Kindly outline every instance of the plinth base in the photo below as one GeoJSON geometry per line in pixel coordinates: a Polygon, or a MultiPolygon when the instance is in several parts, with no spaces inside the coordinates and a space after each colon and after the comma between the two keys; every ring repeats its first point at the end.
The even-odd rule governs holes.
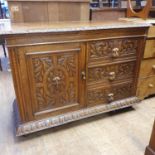
{"type": "Polygon", "coordinates": [[[16,136],[20,136],[28,134],[39,131],[53,127],[55,127],[61,125],[78,120],[93,116],[119,109],[126,108],[124,107],[129,107],[136,104],[140,102],[140,101],[141,100],[136,97],[133,97],[129,98],[117,101],[107,104],[100,105],[88,108],[87,108],[72,112],[56,116],[50,117],[44,119],[31,121],[32,122],[22,123],[20,122],[20,118],[18,114],[17,105],[15,101],[14,103],[14,108],[16,124],[16,136]]]}

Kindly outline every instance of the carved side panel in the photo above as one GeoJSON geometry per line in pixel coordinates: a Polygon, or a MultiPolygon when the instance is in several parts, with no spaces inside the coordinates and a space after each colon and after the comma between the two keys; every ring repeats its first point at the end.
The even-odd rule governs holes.
{"type": "Polygon", "coordinates": [[[122,84],[115,86],[111,87],[113,88],[107,87],[109,88],[105,87],[96,89],[88,90],[88,104],[90,105],[99,104],[108,103],[112,101],[115,101],[129,97],[132,95],[132,90],[133,88],[132,83],[128,83],[126,84],[122,84]]]}
{"type": "Polygon", "coordinates": [[[102,59],[101,58],[105,60],[114,58],[113,55],[113,49],[117,48],[118,49],[117,58],[124,56],[131,55],[135,55],[136,57],[136,53],[138,48],[138,40],[134,39],[115,39],[111,40],[106,40],[96,41],[88,43],[88,59],[90,63],[92,61],[90,60],[100,59],[102,59]]]}
{"type": "Polygon", "coordinates": [[[101,82],[106,81],[104,82],[111,81],[122,80],[128,78],[132,78],[134,74],[136,62],[134,61],[130,62],[127,62],[119,64],[114,64],[106,66],[102,66],[90,68],[88,70],[88,82],[94,82],[103,81],[101,82]]]}
{"type": "Polygon", "coordinates": [[[73,51],[75,52],[56,53],[58,54],[35,55],[29,56],[31,57],[32,71],[32,76],[34,83],[34,96],[35,102],[36,108],[35,106],[34,112],[39,112],[52,109],[55,110],[59,108],[64,108],[71,105],[78,104],[78,73],[79,70],[78,65],[78,52],[73,51]]]}

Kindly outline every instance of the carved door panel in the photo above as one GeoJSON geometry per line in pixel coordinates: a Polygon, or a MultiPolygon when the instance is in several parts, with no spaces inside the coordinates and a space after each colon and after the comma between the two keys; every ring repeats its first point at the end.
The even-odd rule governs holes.
{"type": "Polygon", "coordinates": [[[80,74],[85,68],[85,63],[79,63],[85,60],[85,55],[81,48],[77,48],[75,49],[63,49],[55,51],[35,52],[31,52],[26,54],[27,64],[27,69],[30,82],[31,95],[32,101],[33,114],[35,118],[41,118],[49,115],[51,116],[65,113],[66,112],[77,110],[84,106],[85,100],[84,94],[85,80],[82,79],[80,74]]]}

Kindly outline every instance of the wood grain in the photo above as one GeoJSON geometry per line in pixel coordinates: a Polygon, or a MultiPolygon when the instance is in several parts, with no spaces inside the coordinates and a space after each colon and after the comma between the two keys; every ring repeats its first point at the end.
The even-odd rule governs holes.
{"type": "Polygon", "coordinates": [[[154,81],[155,77],[149,77],[151,78],[147,78],[139,79],[138,84],[137,93],[138,97],[142,98],[143,99],[148,96],[151,95],[153,95],[155,92],[155,79],[154,81]]]}
{"type": "Polygon", "coordinates": [[[52,0],[46,1],[39,1],[35,0],[31,1],[30,0],[26,1],[20,1],[16,0],[18,1],[8,1],[9,8],[11,16],[11,20],[16,23],[19,22],[48,22],[67,21],[88,21],[89,19],[89,1],[73,0],[68,0],[50,1],[52,0]]]}
{"type": "Polygon", "coordinates": [[[148,31],[147,39],[146,41],[145,48],[143,56],[141,63],[141,65],[139,75],[139,82],[137,91],[137,95],[138,95],[142,98],[148,97],[149,96],[155,94],[154,84],[155,78],[155,44],[155,38],[154,40],[155,32],[155,27],[153,26],[151,26],[148,31]]]}
{"type": "Polygon", "coordinates": [[[155,40],[153,39],[149,40],[147,40],[146,43],[144,55],[144,58],[150,58],[155,57],[155,40]]]}
{"type": "Polygon", "coordinates": [[[150,26],[148,33],[148,38],[152,38],[155,37],[155,26],[150,26]]]}
{"type": "Polygon", "coordinates": [[[22,3],[20,2],[15,2],[13,3],[9,3],[9,6],[10,16],[12,20],[12,22],[18,23],[19,22],[24,22],[24,18],[23,14],[22,3]],[[14,9],[16,6],[17,10],[14,9]]]}
{"type": "Polygon", "coordinates": [[[119,10],[113,9],[109,10],[105,9],[102,9],[98,10],[91,10],[91,20],[94,21],[115,21],[119,19],[120,18],[126,17],[126,14],[125,10],[119,10]]]}
{"type": "Polygon", "coordinates": [[[151,76],[155,76],[155,59],[146,59],[148,60],[143,60],[141,64],[140,72],[139,77],[140,75],[140,78],[150,77],[151,76]]]}
{"type": "Polygon", "coordinates": [[[26,22],[45,22],[49,20],[48,17],[49,19],[48,15],[48,11],[47,6],[49,4],[42,2],[35,3],[29,2],[24,2],[24,4],[22,4],[23,17],[24,21],[24,22],[28,23],[26,22]]]}

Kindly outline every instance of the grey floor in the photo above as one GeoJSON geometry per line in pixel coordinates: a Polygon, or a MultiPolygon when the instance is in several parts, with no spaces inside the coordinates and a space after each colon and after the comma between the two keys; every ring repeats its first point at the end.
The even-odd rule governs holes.
{"type": "Polygon", "coordinates": [[[152,128],[153,123],[155,114],[155,98],[145,100],[140,104],[128,109],[106,114],[75,122],[70,124],[55,128],[32,134],[26,137],[15,137],[14,128],[13,113],[12,104],[15,97],[14,92],[11,75],[11,73],[7,72],[0,72],[0,155],[143,155],[146,145],[148,145],[152,128]]]}

